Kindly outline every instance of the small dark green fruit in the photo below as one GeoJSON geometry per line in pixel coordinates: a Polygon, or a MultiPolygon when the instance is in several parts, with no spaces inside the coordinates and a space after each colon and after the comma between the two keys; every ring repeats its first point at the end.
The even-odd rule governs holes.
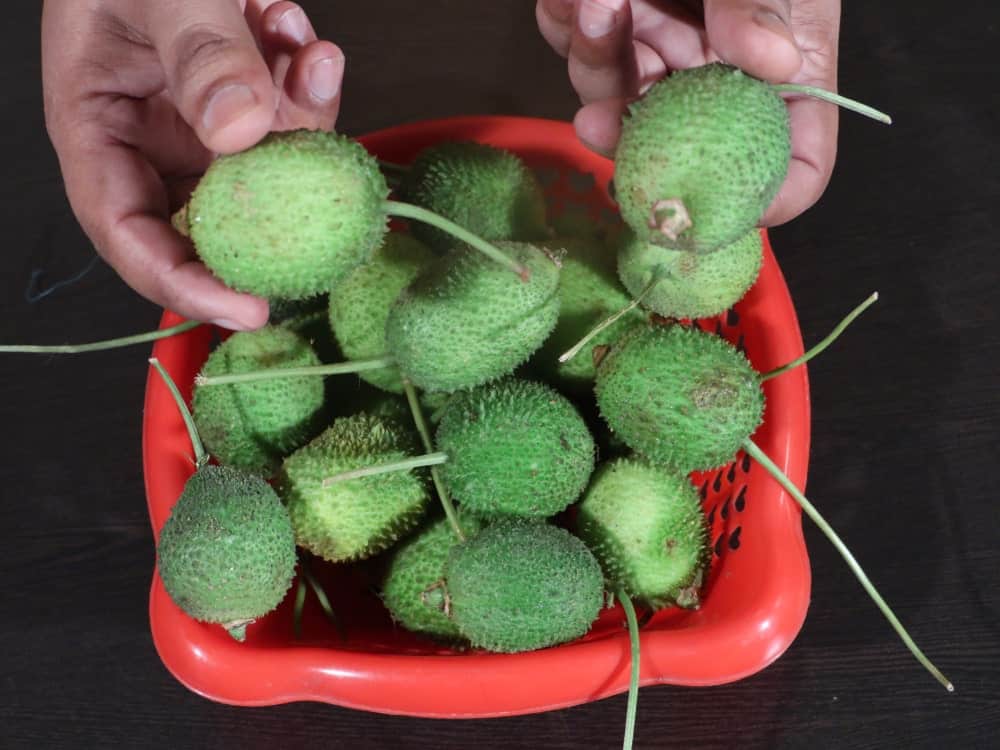
{"type": "Polygon", "coordinates": [[[760,377],[743,354],[723,339],[700,329],[673,325],[642,324],[633,328],[614,346],[598,367],[595,391],[600,411],[610,426],[634,450],[653,461],[683,472],[716,468],[730,461],[761,422],[764,404],[760,377]]]}
{"type": "Polygon", "coordinates": [[[159,573],[168,594],[179,607],[197,620],[224,624],[237,639],[242,640],[246,625],[274,609],[283,599],[292,581],[296,560],[294,536],[288,513],[271,487],[262,479],[231,468],[210,465],[202,468],[190,477],[161,531],[157,550],[159,573]]]}
{"type": "MultiPolygon", "coordinates": [[[[271,475],[279,466],[283,457],[305,443],[318,431],[324,400],[324,382],[318,378],[288,378],[275,380],[214,386],[194,386],[193,411],[196,425],[208,451],[224,464],[266,476],[271,475]]],[[[210,354],[201,371],[204,376],[227,375],[280,367],[314,366],[320,364],[317,355],[303,338],[289,329],[269,325],[257,330],[234,333],[210,354]]]]}
{"type": "Polygon", "coordinates": [[[696,490],[686,475],[655,466],[643,460],[620,459],[599,468],[578,509],[576,525],[579,535],[599,560],[612,590],[622,587],[626,593],[646,606],[657,610],[676,604],[691,609],[699,604],[699,589],[710,559],[708,527],[696,490]]]}
{"type": "Polygon", "coordinates": [[[542,522],[518,519],[497,521],[451,551],[445,569],[450,613],[460,631],[473,645],[493,651],[511,653],[542,648],[574,639],[585,634],[599,613],[603,600],[603,578],[598,561],[580,540],[563,529],[542,522]]]}

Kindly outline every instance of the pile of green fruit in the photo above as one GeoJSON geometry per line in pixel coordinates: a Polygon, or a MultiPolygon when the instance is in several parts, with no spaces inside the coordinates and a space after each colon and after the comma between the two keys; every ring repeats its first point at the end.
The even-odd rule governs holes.
{"type": "MultiPolygon", "coordinates": [[[[838,546],[840,540],[750,440],[763,415],[762,375],[735,346],[687,321],[719,315],[738,302],[757,278],[763,254],[757,224],[784,179],[790,156],[789,118],[780,91],[724,64],[673,73],[631,107],[616,156],[615,194],[624,224],[555,235],[536,176],[515,155],[480,143],[443,143],[422,152],[391,191],[377,161],[349,138],[324,132],[275,133],[247,152],[217,159],[175,220],[212,272],[232,287],[272,299],[272,320],[263,330],[234,333],[211,353],[195,383],[191,431],[221,467],[199,465],[163,530],[158,552],[164,585],[175,602],[196,619],[224,624],[235,635],[282,601],[293,582],[295,546],[336,565],[381,555],[385,565],[380,598],[399,625],[454,646],[515,653],[565,642],[586,634],[610,593],[625,607],[636,648],[633,600],[649,611],[699,606],[710,557],[706,520],[689,473],[724,466],[742,449],[768,467],[838,546]],[[320,374],[365,380],[367,390],[325,387],[320,374]],[[406,218],[409,231],[387,229],[389,216],[406,218]]],[[[908,640],[851,557],[853,571],[908,640]]]]}

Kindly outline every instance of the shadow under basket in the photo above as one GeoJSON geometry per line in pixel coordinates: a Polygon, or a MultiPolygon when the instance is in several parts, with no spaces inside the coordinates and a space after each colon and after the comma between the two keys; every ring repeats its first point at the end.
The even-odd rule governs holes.
{"type": "MultiPolygon", "coordinates": [[[[629,640],[620,606],[604,610],[587,635],[577,641],[532,652],[511,655],[449,649],[396,626],[376,596],[377,564],[313,565],[345,629],[343,639],[327,621],[313,597],[306,599],[301,640],[294,639],[292,624],[294,585],[279,609],[248,627],[245,643],[235,642],[222,627],[194,621],[172,603],[155,571],[150,596],[151,629],[156,649],[169,671],[188,688],[212,700],[239,705],[264,705],[313,700],[370,711],[428,717],[484,717],[539,712],[596,700],[627,690],[630,666],[629,640]]],[[[802,625],[810,598],[810,569],[797,505],[762,468],[741,453],[722,470],[692,475],[711,526],[712,562],[701,607],[695,611],[668,609],[655,614],[641,630],[641,684],[714,685],[738,680],[765,668],[787,649],[802,625]]],[[[488,116],[422,122],[386,129],[358,139],[373,153],[385,161],[407,164],[420,149],[442,140],[476,140],[516,152],[538,173],[554,216],[576,210],[603,222],[616,214],[607,192],[614,164],[582,147],[568,123],[524,118],[488,116]]],[[[793,303],[765,235],[764,265],[757,283],[739,304],[722,316],[697,322],[743,348],[758,371],[767,371],[802,355],[803,347],[793,303]]],[[[156,539],[193,468],[188,434],[166,387],[151,370],[146,391],[143,436],[144,475],[151,523],[156,539]]],[[[802,366],[765,383],[766,417],[753,438],[799,488],[804,486],[808,459],[810,411],[806,370],[802,366]]],[[[184,334],[158,341],[153,350],[187,398],[216,332],[203,325],[184,334]]],[[[183,320],[169,311],[162,318],[163,328],[183,320]]]]}

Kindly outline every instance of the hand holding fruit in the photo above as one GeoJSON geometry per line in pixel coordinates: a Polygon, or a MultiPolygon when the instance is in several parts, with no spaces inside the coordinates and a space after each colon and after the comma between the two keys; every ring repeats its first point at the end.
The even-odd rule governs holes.
{"type": "MultiPolygon", "coordinates": [[[[624,108],[650,85],[672,70],[688,68],[719,60],[736,65],[749,74],[773,83],[801,83],[835,91],[840,4],[838,0],[706,0],[702,3],[677,0],[538,0],[536,11],[540,31],[555,50],[568,59],[569,77],[583,104],[574,121],[579,137],[597,152],[611,154],[618,140],[624,108]]],[[[837,108],[824,102],[805,98],[789,100],[792,151],[786,180],[760,222],[768,226],[784,223],[803,212],[820,197],[830,178],[836,156],[837,108]]]]}
{"type": "Polygon", "coordinates": [[[331,128],[337,116],[345,57],[333,43],[318,40],[303,10],[293,2],[270,0],[141,0],[105,0],[84,4],[67,0],[46,0],[43,11],[42,40],[46,124],[60,161],[67,193],[76,216],[104,259],[140,294],[187,317],[214,322],[231,329],[253,329],[267,321],[267,301],[230,290],[197,261],[192,246],[171,228],[169,218],[216,153],[231,153],[252,146],[269,131],[299,128],[331,128]]]}

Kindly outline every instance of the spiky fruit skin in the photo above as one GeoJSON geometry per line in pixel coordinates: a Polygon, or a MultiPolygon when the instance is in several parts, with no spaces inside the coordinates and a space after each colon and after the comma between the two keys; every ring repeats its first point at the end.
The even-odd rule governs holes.
{"type": "Polygon", "coordinates": [[[622,587],[629,596],[656,610],[679,603],[688,608],[698,606],[698,592],[710,559],[708,526],[695,489],[686,475],[661,468],[642,460],[620,459],[599,468],[578,507],[576,526],[578,534],[599,560],[612,590],[622,587]]]}
{"type": "Polygon", "coordinates": [[[603,578],[598,561],[580,540],[566,531],[543,522],[519,519],[496,521],[466,542],[453,548],[444,569],[452,618],[463,635],[475,646],[497,652],[512,653],[537,649],[569,641],[585,634],[597,616],[603,601],[603,578]]]}
{"type": "Polygon", "coordinates": [[[452,391],[475,386],[510,373],[539,347],[555,326],[559,311],[559,269],[553,259],[531,244],[500,242],[497,246],[529,271],[528,281],[475,250],[462,248],[456,249],[432,263],[401,293],[392,306],[386,325],[386,338],[389,352],[395,359],[402,373],[418,387],[430,391],[452,391]]]}
{"type": "Polygon", "coordinates": [[[560,512],[577,499],[584,490],[594,467],[595,444],[586,424],[571,402],[550,387],[530,381],[510,378],[454,394],[443,413],[435,438],[436,448],[450,457],[440,468],[441,476],[450,493],[464,508],[485,516],[518,516],[544,518],[560,512]]]}
{"type": "MultiPolygon", "coordinates": [[[[414,533],[392,549],[382,584],[382,599],[395,621],[410,631],[426,634],[438,639],[449,641],[463,640],[455,622],[445,613],[446,594],[444,570],[450,551],[459,541],[447,518],[440,518],[425,524],[414,533]]],[[[460,516],[460,523],[463,533],[468,537],[475,535],[484,526],[482,521],[467,513],[460,516]]]]}
{"type": "Polygon", "coordinates": [[[270,312],[268,324],[290,329],[306,339],[323,364],[344,361],[344,356],[340,350],[329,324],[328,313],[330,303],[328,295],[324,294],[299,300],[290,300],[275,298],[269,300],[270,312]]]}
{"type": "MultiPolygon", "coordinates": [[[[514,153],[488,145],[472,142],[445,142],[423,149],[410,167],[400,190],[405,199],[441,215],[489,241],[502,240],[531,241],[547,237],[545,202],[543,191],[534,175],[514,153]]],[[[457,240],[451,235],[425,223],[413,221],[410,226],[413,234],[435,250],[444,252],[456,246],[457,240]]]]}
{"type": "Polygon", "coordinates": [[[291,584],[296,561],[295,542],[288,513],[271,487],[262,479],[228,467],[208,465],[202,468],[190,477],[161,531],[157,550],[159,573],[169,597],[186,613],[200,621],[228,624],[253,620],[273,610],[282,600],[291,584]]]}
{"type": "Polygon", "coordinates": [[[764,400],[760,377],[743,354],[722,338],[699,329],[673,325],[638,325],[614,346],[598,367],[595,390],[600,411],[611,428],[634,450],[653,461],[683,472],[716,468],[732,460],[745,439],[755,431],[762,419],[764,400]]]}
{"type": "MultiPolygon", "coordinates": [[[[353,270],[336,287],[330,294],[329,319],[331,328],[345,356],[352,360],[383,356],[386,352],[385,327],[391,305],[399,294],[435,256],[432,251],[416,239],[398,232],[390,232],[371,260],[353,270]]],[[[359,372],[360,377],[376,387],[395,393],[401,393],[403,388],[399,372],[394,368],[359,372]]]]}
{"type": "Polygon", "coordinates": [[[790,134],[787,107],[771,86],[729,65],[715,63],[676,72],[654,85],[630,110],[623,122],[621,137],[615,155],[614,187],[624,221],[646,242],[682,250],[710,252],[737,240],[757,224],[784,180],[790,159],[790,134]],[[660,221],[671,214],[671,208],[657,204],[665,200],[681,200],[690,217],[691,226],[678,232],[674,240],[660,230],[660,221]]]}
{"type": "Polygon", "coordinates": [[[239,153],[220,157],[208,169],[191,196],[187,216],[191,236],[200,258],[229,287],[261,296],[297,299],[325,292],[353,268],[371,257],[387,228],[385,201],[389,190],[375,160],[360,144],[342,135],[321,131],[302,130],[268,134],[258,145],[239,153]]]}
{"type": "Polygon", "coordinates": [[[631,230],[624,236],[618,252],[618,274],[623,284],[634,297],[638,297],[652,280],[655,273],[662,273],[661,278],[641,302],[641,306],[665,317],[676,318],[703,318],[720,314],[738,302],[755,282],[762,264],[763,246],[759,230],[753,229],[736,241],[709,254],[700,254],[660,247],[641,241],[631,230]]]}
{"type": "MultiPolygon", "coordinates": [[[[290,378],[212,386],[195,386],[193,396],[193,414],[196,426],[207,450],[223,464],[269,477],[279,466],[283,457],[305,443],[319,430],[324,402],[324,386],[321,378],[290,378]]],[[[292,330],[268,325],[255,331],[235,332],[210,354],[201,371],[202,376],[215,376],[251,372],[269,368],[314,366],[320,364],[319,358],[306,341],[292,330]]]]}
{"type": "Polygon", "coordinates": [[[277,480],[277,488],[290,513],[297,543],[320,557],[335,562],[366,558],[385,549],[417,525],[429,501],[427,481],[421,470],[394,472],[343,481],[324,487],[323,479],[350,470],[400,460],[418,454],[416,438],[395,420],[360,414],[335,420],[332,426],[286,459],[277,480]]]}
{"type": "Polygon", "coordinates": [[[559,363],[559,357],[578,342],[602,321],[624,307],[631,301],[616,276],[614,251],[596,238],[566,238],[547,242],[542,245],[554,251],[562,251],[559,294],[560,298],[559,318],[553,331],[532,359],[532,366],[550,382],[565,390],[580,393],[592,388],[595,375],[595,349],[598,356],[633,324],[644,319],[644,314],[639,310],[632,310],[593,339],[586,348],[568,361],[559,363]]]}

